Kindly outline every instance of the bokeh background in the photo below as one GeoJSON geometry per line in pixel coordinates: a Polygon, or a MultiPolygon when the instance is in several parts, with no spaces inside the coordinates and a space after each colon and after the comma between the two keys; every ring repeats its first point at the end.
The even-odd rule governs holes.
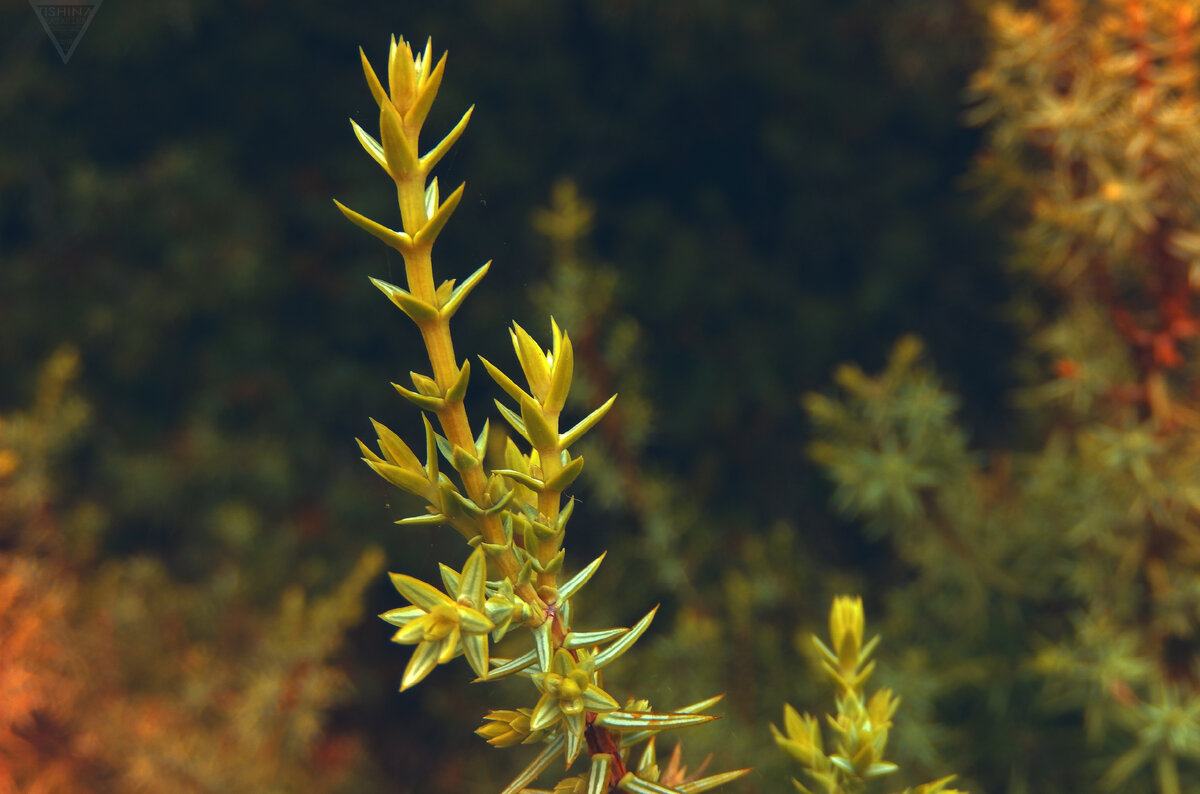
{"type": "MultiPolygon", "coordinates": [[[[505,325],[514,319],[542,334],[556,301],[555,248],[532,220],[563,177],[592,205],[594,222],[575,250],[582,262],[617,278],[592,320],[599,350],[619,327],[620,362],[598,357],[592,376],[636,397],[608,437],[627,425],[636,440],[595,446],[597,478],[583,477],[567,546],[569,567],[609,548],[609,559],[576,608],[594,626],[631,623],[658,601],[665,606],[637,656],[611,678],[618,695],[640,694],[664,709],[725,690],[724,721],[684,737],[692,763],[715,748],[714,768],[758,766],[741,791],[789,791],[788,769],[767,732],[786,700],[814,710],[827,708],[803,647],[837,591],[880,591],[906,575],[885,544],[832,517],[828,486],[804,456],[809,433],[798,399],[849,357],[875,368],[900,332],[918,332],[963,402],[967,427],[983,442],[1005,437],[1011,350],[1002,244],[965,183],[980,134],[963,126],[963,86],[981,54],[982,18],[959,0],[628,0],[385,2],[109,0],[64,65],[25,2],[0,7],[0,404],[28,479],[3,524],[4,553],[38,561],[24,584],[34,600],[52,590],[74,594],[45,617],[47,646],[78,656],[2,748],[36,748],[35,767],[83,765],[111,791],[497,791],[530,754],[494,751],[471,733],[487,707],[533,705],[523,688],[467,687],[466,665],[447,665],[413,692],[395,692],[409,650],[388,643],[389,627],[369,616],[399,603],[367,549],[380,547],[388,569],[434,578],[439,560],[458,565],[465,554],[451,532],[391,525],[414,508],[361,463],[353,438],[370,436],[370,416],[414,439],[420,421],[387,384],[424,365],[418,335],[366,280],[402,278],[400,258],[344,221],[331,197],[383,222],[395,214],[391,186],[352,138],[347,116],[373,131],[378,123],[355,50],[382,64],[391,32],[450,51],[446,81],[427,128],[436,136],[475,103],[470,129],[439,170],[443,186],[467,180],[465,199],[435,252],[441,276],[462,278],[490,258],[496,264],[455,321],[459,351],[511,364],[505,325]],[[622,500],[622,472],[655,496],[622,500]],[[121,757],[104,733],[132,742],[121,757]]],[[[918,781],[940,773],[934,745],[904,749],[918,781]]],[[[496,393],[477,377],[469,413],[482,417],[496,393]]]]}

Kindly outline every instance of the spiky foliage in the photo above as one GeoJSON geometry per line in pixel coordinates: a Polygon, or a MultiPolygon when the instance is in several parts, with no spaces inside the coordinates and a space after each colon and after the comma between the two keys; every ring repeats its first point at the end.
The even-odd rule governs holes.
{"type": "MultiPolygon", "coordinates": [[[[898,765],[884,759],[894,713],[900,700],[886,687],[867,695],[865,684],[876,666],[870,657],[879,640],[878,635],[863,645],[865,619],[861,598],[842,596],[834,599],[829,618],[830,643],[826,645],[814,634],[812,640],[821,657],[822,667],[835,689],[836,714],[827,715],[827,721],[836,739],[830,753],[826,752],[820,720],[808,714],[801,715],[790,705],[785,705],[783,733],[772,724],[771,729],[778,746],[802,765],[810,782],[826,794],[855,794],[866,791],[873,782],[898,771],[898,765]]],[[[957,790],[946,788],[954,775],[912,788],[905,788],[902,794],[963,794],[957,790]]],[[[797,780],[792,781],[801,794],[812,794],[811,790],[797,780]]]]}
{"type": "Polygon", "coordinates": [[[470,109],[444,139],[422,156],[417,141],[444,74],[446,56],[434,63],[430,45],[415,55],[408,42],[392,39],[387,66],[387,91],[362,53],[366,81],[380,109],[380,140],[352,122],[358,142],[396,183],[402,230],[393,230],[338,204],[346,217],[402,254],[407,282],[404,288],[374,279],[375,285],[417,325],[429,356],[433,376],[412,373],[413,390],[397,385],[398,392],[425,413],[424,462],[393,432],[376,422],[379,454],[359,442],[366,462],[388,481],[428,502],[428,513],[397,522],[403,524],[444,524],[458,531],[473,549],[461,571],[442,565],[444,591],[408,575],[392,574],[394,585],[411,604],[381,616],[399,628],[393,640],[417,646],[400,686],[405,690],[422,680],[435,666],[462,654],[482,681],[520,674],[530,679],[536,700],[529,709],[491,711],[478,733],[497,747],[536,742],[543,749],[504,792],[522,791],[560,756],[569,768],[586,748],[590,761],[586,775],[561,781],[555,791],[700,792],[740,777],[747,769],[684,782],[658,770],[651,742],[636,765],[630,762],[630,749],[663,730],[705,723],[714,718],[699,712],[716,702],[715,698],[672,712],[653,712],[643,700],[623,707],[603,688],[602,669],[622,655],[649,628],[655,609],[630,629],[575,631],[570,599],[597,570],[602,557],[565,580],[563,540],[574,503],[562,496],[583,468],[583,457],[572,455],[569,448],[598,423],[616,399],[612,396],[567,430],[560,429],[560,418],[571,386],[574,354],[570,337],[551,319],[551,348],[543,349],[525,329],[515,323],[509,335],[526,384],[522,386],[484,358],[482,364],[516,408],[497,401],[498,410],[529,451],[509,437],[500,465],[486,464],[488,422],[475,434],[463,405],[472,366],[456,360],[448,322],[490,267],[486,264],[458,286],[452,279],[435,286],[431,256],[433,245],[462,196],[462,185],[443,201],[431,171],[467,127],[470,109]],[[488,646],[512,629],[526,634],[529,651],[511,658],[494,658],[488,646]]]}
{"type": "Polygon", "coordinates": [[[1018,759],[975,749],[974,767],[1029,790],[1192,791],[1200,785],[1200,590],[1196,585],[1200,561],[1200,457],[1194,276],[1199,258],[1200,203],[1197,199],[1197,4],[1189,0],[1047,0],[1029,7],[993,6],[988,61],[973,81],[973,121],[989,125],[976,181],[1016,225],[1016,262],[1052,308],[1045,319],[1026,305],[1034,355],[1027,365],[1034,383],[1020,395],[1029,442],[984,456],[971,452],[954,416],[956,401],[922,362],[914,339],[898,344],[886,369],[874,378],[851,366],[839,370],[840,400],[810,395],[806,405],[823,438],[812,450],[836,482],[835,502],[885,535],[918,573],[898,616],[915,641],[936,631],[948,650],[926,676],[939,698],[967,690],[997,705],[985,723],[956,725],[960,746],[1024,748],[1018,759]]]}

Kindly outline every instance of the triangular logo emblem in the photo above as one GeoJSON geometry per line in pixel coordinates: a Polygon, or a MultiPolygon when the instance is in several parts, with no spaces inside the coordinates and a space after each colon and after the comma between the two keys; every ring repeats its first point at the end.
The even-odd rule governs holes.
{"type": "Polygon", "coordinates": [[[89,26],[103,0],[58,0],[54,3],[43,0],[29,0],[30,4],[65,65],[89,26]]]}

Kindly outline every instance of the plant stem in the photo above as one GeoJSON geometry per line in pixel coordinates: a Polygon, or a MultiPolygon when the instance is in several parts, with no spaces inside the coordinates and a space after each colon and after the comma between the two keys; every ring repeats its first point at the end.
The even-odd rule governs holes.
{"type": "MultiPolygon", "coordinates": [[[[443,395],[447,394],[461,372],[456,362],[448,318],[439,316],[433,319],[417,322],[432,366],[434,379],[443,395]]],[[[414,296],[431,306],[439,307],[432,270],[432,241],[413,248],[405,258],[407,288],[414,296]]],[[[425,175],[419,174],[404,180],[396,181],[404,229],[420,229],[428,220],[424,205],[425,175]]],[[[452,446],[474,451],[474,438],[462,399],[452,401],[447,400],[437,415],[443,434],[452,446]]],[[[468,497],[477,505],[487,508],[486,479],[481,463],[459,472],[468,497]]],[[[532,627],[545,621],[546,605],[530,582],[515,585],[516,594],[533,609],[529,621],[532,627]]],[[[506,538],[499,517],[485,514],[476,521],[484,541],[490,544],[503,544],[506,538]]],[[[517,583],[521,566],[511,548],[494,558],[503,576],[517,583]]]]}

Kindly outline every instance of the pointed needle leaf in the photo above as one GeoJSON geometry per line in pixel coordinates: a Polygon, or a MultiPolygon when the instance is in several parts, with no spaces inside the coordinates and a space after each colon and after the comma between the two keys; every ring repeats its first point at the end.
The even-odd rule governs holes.
{"type": "Polygon", "coordinates": [[[517,794],[529,783],[536,779],[564,749],[565,741],[564,737],[560,735],[549,743],[541,753],[503,790],[500,794],[517,794]]]}
{"type": "Polygon", "coordinates": [[[439,571],[447,593],[457,595],[459,592],[461,577],[459,573],[443,563],[439,563],[439,571]]]}
{"type": "Polygon", "coordinates": [[[376,420],[369,418],[375,430],[381,449],[390,462],[408,469],[420,470],[422,466],[416,456],[397,434],[376,420]]]}
{"type": "Polygon", "coordinates": [[[377,105],[381,105],[390,101],[372,66],[366,56],[362,46],[359,49],[363,69],[366,80],[377,105]]]}
{"type": "Polygon", "coordinates": [[[702,724],[716,720],[716,716],[708,715],[672,713],[609,711],[597,716],[596,723],[618,730],[645,730],[656,731],[702,724]]]}
{"type": "Polygon", "coordinates": [[[528,441],[530,441],[529,431],[527,429],[523,420],[514,412],[498,400],[494,400],[495,404],[503,417],[520,435],[528,441]]]}
{"type": "Polygon", "coordinates": [[[554,360],[551,376],[550,386],[543,404],[547,411],[556,412],[561,411],[566,401],[573,377],[573,349],[568,335],[562,334],[556,345],[554,360]]]}
{"type": "Polygon", "coordinates": [[[493,469],[492,473],[508,477],[536,492],[542,491],[544,487],[544,483],[540,480],[516,470],[508,469],[493,469]]]}
{"type": "Polygon", "coordinates": [[[486,571],[486,558],[482,549],[476,548],[469,558],[462,571],[462,575],[455,595],[460,598],[465,597],[470,598],[472,602],[471,607],[478,610],[483,608],[485,597],[486,571]]]}
{"type": "Polygon", "coordinates": [[[503,390],[519,404],[526,399],[532,399],[532,397],[528,394],[506,375],[494,365],[480,355],[480,359],[483,363],[489,374],[503,390]]]}
{"type": "Polygon", "coordinates": [[[419,89],[417,97],[412,106],[405,114],[405,125],[412,130],[419,130],[423,124],[430,108],[438,92],[442,79],[447,57],[445,52],[432,71],[425,79],[419,89]]]}
{"type": "Polygon", "coordinates": [[[381,144],[369,134],[355,121],[352,118],[350,121],[356,137],[364,149],[386,172],[387,166],[386,156],[381,144]]]}
{"type": "Polygon", "coordinates": [[[448,519],[445,515],[438,513],[433,514],[414,516],[401,519],[394,522],[395,524],[405,526],[420,526],[433,525],[447,523],[448,519]]]}
{"type": "Polygon", "coordinates": [[[608,772],[612,759],[612,754],[598,753],[591,756],[591,765],[585,794],[607,794],[607,786],[608,772]]]}
{"type": "Polygon", "coordinates": [[[414,605],[420,607],[428,612],[440,604],[455,606],[455,602],[448,596],[427,583],[404,574],[389,573],[392,582],[397,591],[414,605]]]}
{"type": "Polygon", "coordinates": [[[676,789],[664,786],[639,778],[633,773],[629,771],[618,784],[620,789],[635,794],[678,794],[676,789]]]}
{"type": "Polygon", "coordinates": [[[436,308],[401,288],[379,279],[371,278],[371,282],[379,289],[399,308],[408,316],[416,322],[432,320],[437,318],[439,312],[436,308]]]}
{"type": "Polygon", "coordinates": [[[549,490],[560,493],[572,484],[581,472],[584,464],[584,458],[581,456],[574,459],[567,465],[554,477],[547,482],[545,487],[549,490]]]}
{"type": "Polygon", "coordinates": [[[493,668],[488,675],[488,680],[493,680],[519,672],[533,665],[537,660],[537,655],[535,651],[530,651],[527,653],[514,659],[505,661],[498,659],[492,659],[491,662],[500,662],[497,667],[493,668]]]}
{"type": "Polygon", "coordinates": [[[630,648],[649,626],[655,616],[658,606],[656,605],[650,612],[624,635],[594,657],[595,668],[599,669],[617,658],[630,648]]]}
{"type": "Polygon", "coordinates": [[[587,582],[596,571],[605,558],[607,552],[604,552],[598,557],[564,584],[558,588],[558,597],[560,602],[572,596],[587,582]]]}
{"type": "Polygon", "coordinates": [[[482,279],[490,268],[491,260],[489,260],[462,283],[454,289],[445,304],[440,307],[441,316],[447,320],[453,317],[463,301],[472,290],[482,279]]]}
{"type": "Polygon", "coordinates": [[[744,768],[714,775],[701,779],[677,785],[677,791],[681,794],[696,794],[736,780],[751,772],[752,768],[744,768]]]}
{"type": "Polygon", "coordinates": [[[535,649],[537,656],[538,668],[543,672],[549,672],[553,651],[551,633],[552,621],[547,620],[532,631],[535,642],[535,649]]]}
{"type": "Polygon", "coordinates": [[[404,133],[399,113],[390,102],[381,106],[380,121],[381,142],[388,162],[388,170],[395,180],[402,181],[417,168],[415,153],[410,148],[404,133]]]}
{"type": "Polygon", "coordinates": [[[438,662],[438,655],[440,648],[439,643],[423,642],[417,646],[403,674],[400,690],[404,691],[418,683],[431,672],[438,662]]]}
{"type": "Polygon", "coordinates": [[[432,245],[459,204],[465,189],[465,183],[463,183],[449,196],[442,203],[428,221],[414,236],[414,245],[432,245]]]}
{"type": "Polygon", "coordinates": [[[601,420],[615,402],[617,395],[613,395],[602,405],[560,437],[559,442],[560,447],[565,449],[577,441],[601,420]]]}
{"type": "Polygon", "coordinates": [[[405,233],[392,230],[350,209],[334,199],[335,204],[347,219],[401,253],[407,256],[412,250],[413,244],[411,238],[405,233]]]}
{"type": "Polygon", "coordinates": [[[471,105],[455,126],[436,146],[420,159],[420,164],[426,173],[433,169],[454,144],[465,130],[475,107],[471,105]]]}
{"type": "Polygon", "coordinates": [[[563,647],[569,650],[594,646],[607,642],[628,632],[628,628],[613,628],[613,629],[588,632],[570,632],[563,638],[563,647]]]}
{"type": "Polygon", "coordinates": [[[521,417],[528,433],[531,442],[538,450],[555,450],[555,455],[560,448],[558,434],[548,421],[541,406],[532,399],[522,399],[520,403],[521,417]]]}

